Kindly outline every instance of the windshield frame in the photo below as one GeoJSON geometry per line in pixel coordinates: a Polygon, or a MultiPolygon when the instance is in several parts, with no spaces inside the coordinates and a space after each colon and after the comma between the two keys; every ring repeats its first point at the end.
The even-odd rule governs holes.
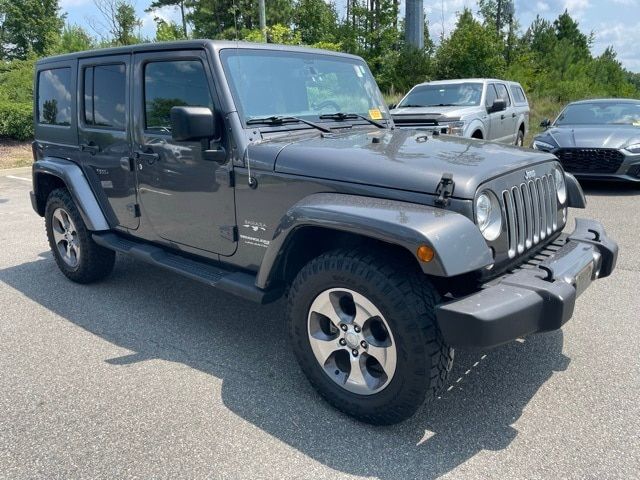
{"type": "Polygon", "coordinates": [[[570,126],[604,126],[627,127],[631,127],[640,128],[633,123],[615,123],[607,122],[601,123],[581,122],[577,123],[575,122],[559,123],[560,119],[569,108],[584,105],[598,105],[602,106],[623,105],[635,105],[640,109],[640,100],[636,101],[629,99],[632,101],[621,101],[612,99],[611,101],[590,101],[570,103],[564,107],[555,119],[552,126],[560,128],[570,126]]]}
{"type": "MultiPolygon", "coordinates": [[[[238,118],[244,129],[256,129],[273,131],[288,130],[313,129],[313,127],[299,123],[291,123],[285,122],[280,125],[266,124],[247,124],[252,118],[258,118],[263,116],[249,116],[245,113],[242,100],[234,82],[233,74],[230,70],[228,59],[235,55],[282,56],[280,57],[293,56],[307,57],[311,59],[326,59],[354,65],[358,65],[364,69],[364,73],[372,83],[375,88],[375,94],[378,98],[379,108],[382,118],[377,120],[389,128],[393,125],[392,118],[385,100],[374,77],[365,61],[358,57],[322,51],[305,51],[281,49],[255,48],[242,48],[224,47],[217,52],[219,60],[233,105],[238,114],[238,118]]],[[[335,112],[324,111],[309,115],[294,115],[321,125],[328,124],[338,129],[353,126],[372,125],[366,120],[357,118],[344,120],[330,119],[320,119],[320,115],[335,112]]],[[[274,112],[271,116],[293,116],[289,114],[281,114],[274,112]]],[[[357,113],[355,112],[342,112],[346,113],[357,113]]]]}
{"type": "Polygon", "coordinates": [[[403,105],[413,93],[420,89],[436,89],[439,87],[447,87],[465,85],[474,85],[479,87],[480,91],[480,96],[477,104],[467,105],[446,105],[459,108],[470,108],[482,106],[484,99],[484,83],[480,81],[463,81],[461,82],[426,83],[414,86],[397,105],[396,108],[437,108],[440,106],[434,104],[428,105],[424,105],[420,107],[411,107],[403,105]]]}

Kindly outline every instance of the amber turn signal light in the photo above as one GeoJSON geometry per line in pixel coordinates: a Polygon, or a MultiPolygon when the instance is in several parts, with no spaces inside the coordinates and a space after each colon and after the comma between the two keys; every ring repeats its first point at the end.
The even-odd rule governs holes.
{"type": "Polygon", "coordinates": [[[426,245],[421,245],[417,250],[417,256],[421,261],[426,263],[432,261],[434,257],[434,250],[430,247],[426,245]]]}

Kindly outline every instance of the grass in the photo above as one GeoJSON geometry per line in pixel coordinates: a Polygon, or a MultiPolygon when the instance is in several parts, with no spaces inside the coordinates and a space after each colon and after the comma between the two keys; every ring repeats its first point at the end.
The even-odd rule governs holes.
{"type": "Polygon", "coordinates": [[[0,138],[0,169],[4,169],[28,166],[32,164],[33,160],[31,145],[29,141],[25,142],[4,138],[0,138]]]}

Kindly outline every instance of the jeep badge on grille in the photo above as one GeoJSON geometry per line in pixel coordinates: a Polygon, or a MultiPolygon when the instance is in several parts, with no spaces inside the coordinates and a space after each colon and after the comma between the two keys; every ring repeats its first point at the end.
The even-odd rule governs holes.
{"type": "Polygon", "coordinates": [[[531,180],[535,178],[536,174],[535,170],[528,170],[526,171],[525,172],[525,180],[531,180]]]}

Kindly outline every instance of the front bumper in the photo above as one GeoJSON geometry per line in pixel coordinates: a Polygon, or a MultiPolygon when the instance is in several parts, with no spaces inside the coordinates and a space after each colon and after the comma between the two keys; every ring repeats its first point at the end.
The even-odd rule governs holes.
{"type": "Polygon", "coordinates": [[[454,347],[490,347],[499,345],[532,333],[556,330],[571,318],[576,299],[594,280],[608,276],[615,267],[618,251],[616,242],[609,239],[602,225],[594,220],[577,219],[574,232],[560,237],[542,253],[546,258],[539,263],[529,262],[517,270],[487,284],[476,293],[440,304],[436,308],[437,320],[445,342],[454,347]]]}

